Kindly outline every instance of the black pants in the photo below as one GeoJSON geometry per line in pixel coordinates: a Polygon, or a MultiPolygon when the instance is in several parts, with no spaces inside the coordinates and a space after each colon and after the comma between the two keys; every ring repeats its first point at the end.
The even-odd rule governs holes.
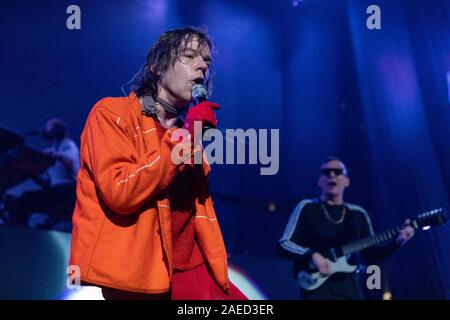
{"type": "Polygon", "coordinates": [[[104,287],[102,289],[102,294],[105,300],[171,300],[171,294],[170,292],[158,294],[149,294],[133,292],[110,288],[104,287]]]}
{"type": "Polygon", "coordinates": [[[364,300],[364,297],[361,291],[359,284],[359,278],[353,273],[338,273],[333,275],[323,284],[318,288],[314,290],[309,291],[301,290],[301,295],[304,300],[364,300]]]}

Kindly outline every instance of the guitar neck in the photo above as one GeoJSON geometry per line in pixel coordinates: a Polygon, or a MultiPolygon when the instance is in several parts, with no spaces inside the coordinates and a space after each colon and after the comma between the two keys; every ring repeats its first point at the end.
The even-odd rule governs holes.
{"type": "Polygon", "coordinates": [[[399,226],[394,228],[391,228],[384,231],[360,240],[358,240],[349,244],[345,245],[340,248],[343,255],[348,255],[370,247],[375,246],[382,243],[392,239],[398,235],[399,226]]]}
{"type": "MultiPolygon", "coordinates": [[[[398,231],[404,226],[398,226],[400,227],[391,228],[384,231],[360,240],[351,243],[343,246],[336,250],[332,250],[333,253],[338,256],[343,256],[351,254],[356,252],[379,244],[392,239],[398,235],[398,231]]],[[[448,222],[448,218],[444,209],[439,208],[421,214],[415,219],[410,219],[410,226],[416,230],[425,226],[437,226],[442,225],[448,222]]]]}

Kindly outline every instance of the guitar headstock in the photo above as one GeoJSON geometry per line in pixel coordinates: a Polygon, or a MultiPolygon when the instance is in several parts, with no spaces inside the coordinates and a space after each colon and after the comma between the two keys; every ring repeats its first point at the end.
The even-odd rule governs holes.
{"type": "Polygon", "coordinates": [[[411,223],[414,228],[420,228],[443,225],[448,222],[448,218],[444,209],[442,208],[438,208],[421,214],[415,219],[412,220],[411,223]]]}

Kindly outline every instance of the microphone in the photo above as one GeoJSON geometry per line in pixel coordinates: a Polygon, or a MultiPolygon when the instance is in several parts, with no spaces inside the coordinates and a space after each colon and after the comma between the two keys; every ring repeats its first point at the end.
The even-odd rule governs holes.
{"type": "Polygon", "coordinates": [[[192,99],[194,100],[195,104],[198,104],[204,101],[207,101],[208,96],[207,95],[207,90],[204,85],[200,84],[195,84],[192,88],[192,99]]]}
{"type": "MultiPolygon", "coordinates": [[[[192,98],[196,105],[202,102],[207,101],[208,95],[208,93],[206,87],[202,84],[195,84],[192,88],[192,98]]],[[[204,134],[206,130],[213,128],[207,124],[205,124],[202,129],[203,133],[204,134]]]]}
{"type": "MultiPolygon", "coordinates": [[[[192,88],[192,98],[196,105],[204,101],[207,101],[208,95],[207,89],[206,89],[204,85],[200,84],[195,84],[192,88]]],[[[203,136],[205,136],[205,131],[212,128],[207,124],[203,126],[202,135],[203,136]]],[[[223,134],[223,138],[224,140],[228,140],[227,136],[225,131],[217,128],[213,128],[217,130],[218,130],[223,134]]],[[[248,142],[244,140],[245,141],[237,141],[240,143],[246,145],[244,146],[249,146],[248,142]]]]}

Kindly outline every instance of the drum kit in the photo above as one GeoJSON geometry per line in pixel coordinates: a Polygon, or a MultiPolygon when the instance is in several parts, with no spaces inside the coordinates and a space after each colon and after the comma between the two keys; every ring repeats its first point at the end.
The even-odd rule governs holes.
{"type": "Polygon", "coordinates": [[[3,201],[5,192],[9,189],[29,179],[53,165],[54,161],[51,157],[41,152],[26,145],[24,137],[4,127],[0,127],[0,223],[7,224],[13,223],[13,218],[5,211],[3,201]]]}

